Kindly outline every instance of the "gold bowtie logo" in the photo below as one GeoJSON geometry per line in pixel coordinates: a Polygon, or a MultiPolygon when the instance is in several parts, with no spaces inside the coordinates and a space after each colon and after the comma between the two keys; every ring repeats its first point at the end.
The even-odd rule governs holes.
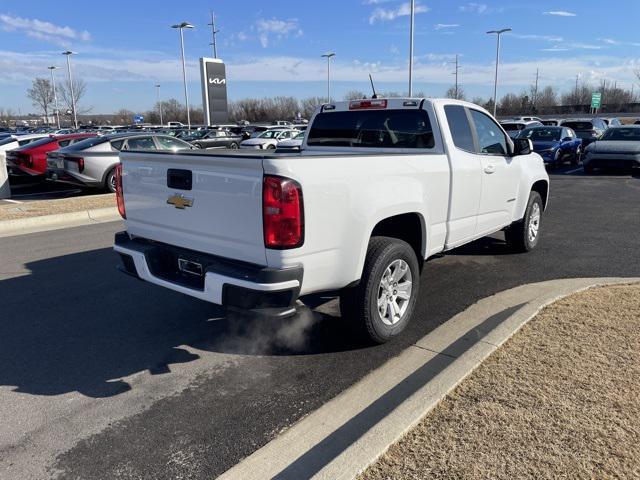
{"type": "Polygon", "coordinates": [[[168,197],[167,204],[173,205],[178,209],[184,209],[187,207],[192,207],[194,201],[192,198],[188,198],[181,194],[176,194],[168,197]]]}

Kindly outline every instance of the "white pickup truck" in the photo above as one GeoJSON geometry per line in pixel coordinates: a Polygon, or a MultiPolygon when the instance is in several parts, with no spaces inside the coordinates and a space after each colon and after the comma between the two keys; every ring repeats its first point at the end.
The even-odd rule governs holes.
{"type": "Polygon", "coordinates": [[[421,268],[426,258],[504,229],[507,243],[519,252],[534,249],[539,241],[542,215],[549,200],[549,179],[542,161],[527,139],[510,139],[493,117],[478,105],[447,99],[376,99],[324,104],[315,111],[299,153],[185,151],[176,153],[123,151],[118,174],[117,199],[127,230],[116,235],[115,249],[123,259],[123,270],[143,280],[223,306],[290,314],[300,296],[323,291],[339,291],[342,316],[375,342],[384,342],[400,333],[411,319],[418,295],[421,268]]]}

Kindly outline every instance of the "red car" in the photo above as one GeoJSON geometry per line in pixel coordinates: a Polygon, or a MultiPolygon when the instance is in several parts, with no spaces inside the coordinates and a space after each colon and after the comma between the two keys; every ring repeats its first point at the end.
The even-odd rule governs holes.
{"type": "Polygon", "coordinates": [[[74,133],[76,134],[54,135],[35,141],[24,146],[7,152],[7,166],[10,174],[16,176],[26,176],[46,178],[47,164],[47,152],[53,151],[67,146],[78,141],[91,137],[96,137],[95,133],[74,133]]]}

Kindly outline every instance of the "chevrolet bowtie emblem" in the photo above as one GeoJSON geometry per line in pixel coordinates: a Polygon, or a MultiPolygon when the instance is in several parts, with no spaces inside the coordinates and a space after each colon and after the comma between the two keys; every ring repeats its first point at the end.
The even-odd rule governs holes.
{"type": "Polygon", "coordinates": [[[168,197],[167,204],[173,205],[178,209],[184,209],[187,207],[192,207],[194,200],[185,196],[181,194],[176,194],[168,197]]]}

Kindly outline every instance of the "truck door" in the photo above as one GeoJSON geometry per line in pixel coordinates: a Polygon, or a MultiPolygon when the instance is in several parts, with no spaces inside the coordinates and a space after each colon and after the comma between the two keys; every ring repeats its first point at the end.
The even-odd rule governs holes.
{"type": "Polygon", "coordinates": [[[448,249],[464,243],[474,237],[475,233],[481,193],[481,164],[480,159],[476,152],[474,138],[467,110],[463,105],[444,105],[444,112],[449,129],[443,128],[443,135],[451,137],[447,142],[450,161],[451,175],[450,201],[448,219],[448,233],[445,247],[448,249]]]}
{"type": "Polygon", "coordinates": [[[503,131],[493,119],[481,111],[469,109],[471,115],[473,132],[475,136],[482,169],[481,180],[482,186],[476,231],[477,235],[489,233],[511,223],[517,196],[521,169],[520,160],[509,155],[507,138],[503,131]]]}

